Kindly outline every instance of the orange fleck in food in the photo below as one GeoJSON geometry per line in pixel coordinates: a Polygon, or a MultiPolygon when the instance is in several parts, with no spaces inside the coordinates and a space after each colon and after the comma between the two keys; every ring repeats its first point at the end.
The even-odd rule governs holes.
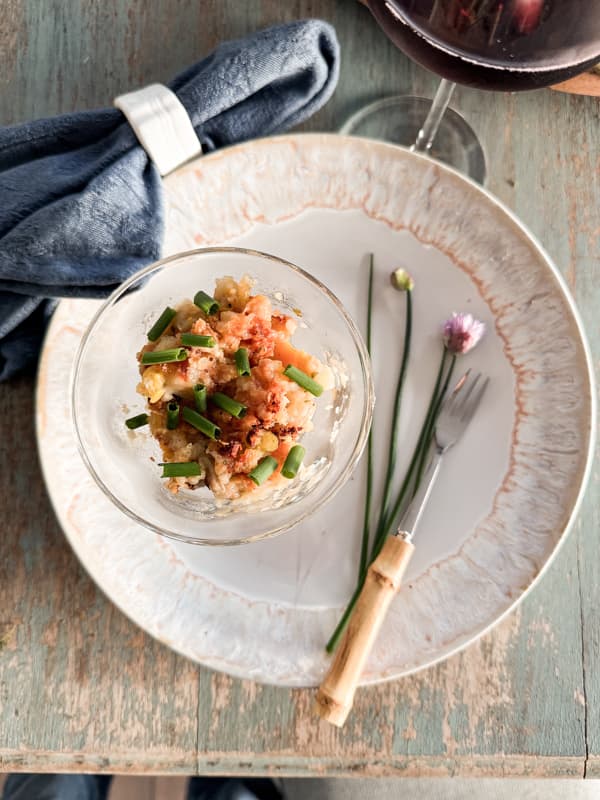
{"type": "Polygon", "coordinates": [[[280,338],[276,343],[274,350],[274,356],[286,366],[291,364],[312,377],[320,371],[321,365],[319,361],[309,354],[296,348],[288,341],[280,338]]]}

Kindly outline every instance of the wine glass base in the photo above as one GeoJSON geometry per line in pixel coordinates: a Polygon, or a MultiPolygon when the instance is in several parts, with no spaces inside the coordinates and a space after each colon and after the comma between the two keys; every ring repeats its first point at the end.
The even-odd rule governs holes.
{"type": "MultiPolygon", "coordinates": [[[[409,147],[413,145],[431,106],[431,100],[422,97],[410,96],[397,96],[377,101],[361,109],[348,119],[340,130],[341,134],[360,136],[381,140],[409,147]]],[[[448,108],[443,117],[428,155],[458,170],[480,184],[484,183],[486,175],[485,157],[477,136],[467,122],[454,109],[448,108]]]]}

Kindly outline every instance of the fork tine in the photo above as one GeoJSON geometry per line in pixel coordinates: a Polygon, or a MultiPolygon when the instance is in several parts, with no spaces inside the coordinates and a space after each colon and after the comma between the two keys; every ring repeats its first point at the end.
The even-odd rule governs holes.
{"type": "MultiPolygon", "coordinates": [[[[461,419],[464,423],[468,423],[475,413],[481,401],[489,383],[489,377],[485,379],[485,380],[471,400],[469,404],[465,406],[461,419]]],[[[479,379],[480,375],[477,376],[479,379]]]]}
{"type": "Polygon", "coordinates": [[[465,408],[472,394],[474,389],[478,382],[481,377],[481,373],[477,373],[473,379],[469,384],[463,397],[460,398],[461,404],[461,410],[465,408]]]}
{"type": "Polygon", "coordinates": [[[453,414],[460,401],[458,396],[468,379],[471,372],[471,368],[468,368],[464,374],[459,379],[452,390],[447,395],[443,403],[443,407],[447,413],[453,414]]]}
{"type": "Polygon", "coordinates": [[[451,393],[451,396],[455,396],[462,388],[469,377],[472,370],[472,368],[468,368],[465,373],[461,376],[455,385],[451,393]]]}

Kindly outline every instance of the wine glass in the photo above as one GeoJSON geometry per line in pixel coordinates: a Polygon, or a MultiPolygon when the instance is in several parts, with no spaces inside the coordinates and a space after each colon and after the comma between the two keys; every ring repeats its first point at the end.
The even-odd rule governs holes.
{"type": "Polygon", "coordinates": [[[342,132],[381,138],[412,147],[417,152],[428,152],[482,183],[485,177],[485,161],[483,151],[474,132],[462,117],[447,107],[457,83],[484,89],[510,91],[540,88],[563,81],[585,70],[600,59],[600,0],[364,0],[371,12],[388,37],[415,61],[443,77],[433,102],[417,97],[395,97],[376,102],[354,114],[342,128],[342,132]]]}

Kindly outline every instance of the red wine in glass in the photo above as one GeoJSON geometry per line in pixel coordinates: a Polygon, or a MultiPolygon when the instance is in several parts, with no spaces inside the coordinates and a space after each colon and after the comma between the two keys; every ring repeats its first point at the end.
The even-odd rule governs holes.
{"type": "Polygon", "coordinates": [[[563,81],[585,70],[600,59],[600,0],[367,0],[371,11],[390,39],[412,59],[450,81],[485,89],[510,91],[537,88],[563,81]]]}

